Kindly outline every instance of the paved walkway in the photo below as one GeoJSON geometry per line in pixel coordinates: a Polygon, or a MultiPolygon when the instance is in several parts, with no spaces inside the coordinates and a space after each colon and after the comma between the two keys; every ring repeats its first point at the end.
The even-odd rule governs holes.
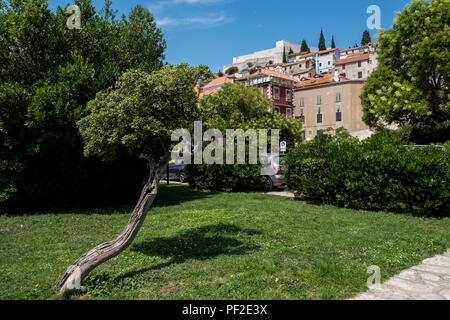
{"type": "Polygon", "coordinates": [[[270,195],[275,195],[284,197],[288,197],[293,198],[295,197],[293,193],[284,191],[271,191],[273,192],[264,193],[270,195]]]}
{"type": "Polygon", "coordinates": [[[450,300],[450,248],[445,254],[433,257],[425,260],[419,265],[403,271],[386,282],[382,284],[373,287],[366,292],[355,297],[351,300],[450,300]]]}

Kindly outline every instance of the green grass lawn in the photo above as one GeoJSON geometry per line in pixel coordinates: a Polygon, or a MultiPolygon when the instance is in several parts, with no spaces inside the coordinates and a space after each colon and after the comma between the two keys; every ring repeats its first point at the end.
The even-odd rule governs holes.
{"type": "MultiPolygon", "coordinates": [[[[381,269],[382,281],[434,254],[444,252],[450,245],[450,219],[423,218],[405,215],[350,210],[327,206],[319,206],[291,199],[254,193],[204,193],[191,190],[184,186],[162,186],[156,202],[135,241],[125,252],[92,271],[82,284],[82,292],[71,299],[91,299],[345,299],[366,290],[367,266],[378,265],[381,269]]],[[[121,207],[89,210],[84,212],[21,216],[0,216],[0,299],[58,299],[54,286],[67,267],[81,255],[98,244],[112,239],[119,234],[127,222],[133,205],[121,207]]]]}

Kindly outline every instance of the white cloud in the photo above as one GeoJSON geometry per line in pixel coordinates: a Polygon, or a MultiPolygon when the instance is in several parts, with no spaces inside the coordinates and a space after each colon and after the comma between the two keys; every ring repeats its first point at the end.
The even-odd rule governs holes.
{"type": "MultiPolygon", "coordinates": [[[[166,17],[156,20],[156,23],[161,26],[174,26],[191,25],[212,26],[216,26],[224,23],[228,21],[223,12],[218,14],[211,14],[203,16],[186,17],[180,18],[176,18],[166,17]]],[[[185,0],[188,1],[200,1],[198,0],[185,0]]]]}
{"type": "Polygon", "coordinates": [[[150,5],[149,3],[148,8],[152,11],[157,11],[179,4],[196,5],[209,4],[213,4],[227,1],[229,0],[162,0],[150,5]]]}

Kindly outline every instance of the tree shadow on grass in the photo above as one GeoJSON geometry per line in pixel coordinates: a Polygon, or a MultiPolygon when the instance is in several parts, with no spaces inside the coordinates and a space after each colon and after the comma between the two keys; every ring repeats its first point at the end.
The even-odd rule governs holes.
{"type": "Polygon", "coordinates": [[[167,262],[147,267],[136,271],[132,271],[118,277],[116,280],[120,280],[153,270],[158,270],[174,264],[180,264],[190,260],[206,260],[221,255],[241,255],[253,251],[259,250],[259,246],[241,241],[233,237],[233,235],[243,234],[249,236],[261,234],[259,230],[245,229],[229,224],[218,224],[186,230],[173,236],[156,238],[144,241],[131,247],[131,251],[143,253],[150,256],[156,256],[164,258],[172,258],[167,262]]]}
{"type": "Polygon", "coordinates": [[[211,197],[217,194],[217,192],[204,192],[192,189],[188,186],[184,185],[178,185],[174,184],[170,185],[167,185],[162,181],[156,198],[153,207],[164,207],[175,206],[183,203],[211,197]]]}

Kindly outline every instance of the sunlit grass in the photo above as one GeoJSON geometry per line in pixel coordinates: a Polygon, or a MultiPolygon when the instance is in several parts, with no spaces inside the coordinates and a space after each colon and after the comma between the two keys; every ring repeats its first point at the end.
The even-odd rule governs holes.
{"type": "MultiPolygon", "coordinates": [[[[314,205],[291,199],[254,193],[214,194],[193,191],[184,186],[163,186],[157,200],[133,244],[125,252],[94,270],[82,284],[82,291],[70,298],[81,299],[340,299],[349,298],[366,289],[367,266],[378,265],[381,269],[382,281],[432,255],[443,252],[450,246],[450,219],[436,219],[377,212],[356,211],[327,206],[314,205]]],[[[67,267],[81,255],[96,245],[114,238],[127,223],[133,204],[127,206],[89,210],[85,212],[23,216],[0,216],[0,299],[58,299],[54,286],[67,267]]]]}

